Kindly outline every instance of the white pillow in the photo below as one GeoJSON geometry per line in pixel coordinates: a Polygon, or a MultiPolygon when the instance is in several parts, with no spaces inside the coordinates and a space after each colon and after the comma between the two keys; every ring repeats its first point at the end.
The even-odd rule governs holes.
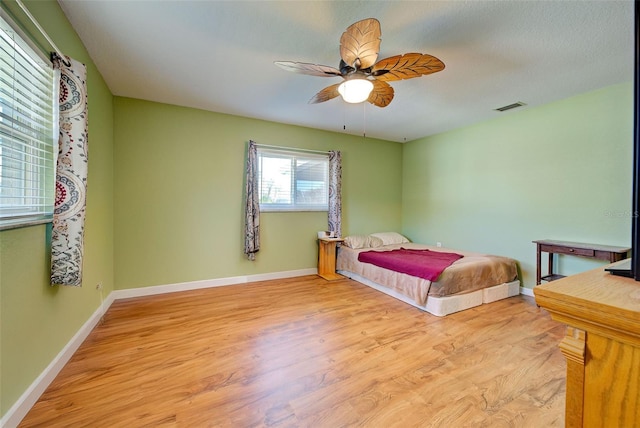
{"type": "Polygon", "coordinates": [[[382,239],[378,237],[369,235],[370,240],[369,245],[371,248],[375,248],[380,247],[384,245],[382,239]]]}
{"type": "Polygon", "coordinates": [[[367,247],[369,246],[370,237],[366,235],[351,235],[344,238],[344,245],[351,248],[356,249],[367,247]]]}
{"type": "Polygon", "coordinates": [[[381,233],[375,233],[370,235],[371,237],[380,239],[382,241],[382,245],[390,245],[408,243],[410,242],[406,237],[396,232],[385,232],[381,233]]]}
{"type": "Polygon", "coordinates": [[[371,247],[372,248],[378,247],[383,245],[381,239],[367,235],[351,235],[344,238],[344,245],[354,249],[367,248],[371,247]]]}

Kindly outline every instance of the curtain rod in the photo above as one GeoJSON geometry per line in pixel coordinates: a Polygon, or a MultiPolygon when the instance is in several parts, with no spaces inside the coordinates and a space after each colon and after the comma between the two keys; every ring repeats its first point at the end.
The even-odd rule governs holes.
{"type": "Polygon", "coordinates": [[[323,151],[307,149],[295,148],[279,146],[269,145],[260,144],[256,143],[256,147],[267,148],[272,148],[276,149],[293,151],[304,152],[314,153],[321,154],[327,154],[330,152],[328,151],[323,151]]]}
{"type": "Polygon", "coordinates": [[[65,65],[70,66],[70,63],[67,61],[65,56],[41,26],[35,18],[29,11],[26,7],[21,0],[15,0],[16,2],[31,21],[45,38],[54,50],[65,64],[65,65]]]}

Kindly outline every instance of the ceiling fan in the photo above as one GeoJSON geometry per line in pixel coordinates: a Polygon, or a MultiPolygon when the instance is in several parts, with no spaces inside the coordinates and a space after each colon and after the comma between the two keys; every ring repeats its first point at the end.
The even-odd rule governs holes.
{"type": "Polygon", "coordinates": [[[340,38],[340,53],[341,59],[339,69],[329,66],[306,63],[285,61],[275,61],[276,65],[288,71],[303,74],[325,77],[342,77],[345,81],[324,88],[311,99],[308,103],[318,103],[327,101],[341,95],[346,102],[357,103],[366,101],[379,107],[385,107],[390,104],[394,96],[394,90],[387,82],[418,77],[443,70],[445,66],[443,62],[437,58],[428,54],[410,53],[390,57],[376,62],[378,56],[381,40],[381,32],[379,20],[372,18],[368,18],[357,22],[349,26],[340,38]]]}

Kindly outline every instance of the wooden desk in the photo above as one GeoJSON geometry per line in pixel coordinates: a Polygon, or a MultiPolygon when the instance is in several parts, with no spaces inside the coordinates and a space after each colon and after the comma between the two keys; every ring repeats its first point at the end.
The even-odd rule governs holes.
{"type": "Polygon", "coordinates": [[[559,254],[572,255],[603,260],[613,263],[627,258],[630,248],[604,245],[551,240],[537,240],[532,242],[537,244],[536,259],[536,285],[540,285],[542,280],[547,281],[553,281],[564,277],[565,275],[553,274],[553,254],[559,254]],[[541,271],[541,252],[548,252],[548,266],[547,275],[542,276],[541,271]]]}
{"type": "Polygon", "coordinates": [[[640,427],[640,283],[632,279],[614,276],[604,271],[602,267],[533,288],[537,304],[549,311],[553,319],[567,325],[566,335],[559,346],[567,361],[566,405],[565,424],[567,428],[578,427],[640,427]]]}
{"type": "Polygon", "coordinates": [[[337,244],[345,240],[341,238],[318,238],[319,246],[318,271],[318,275],[325,279],[330,281],[343,278],[343,276],[336,273],[336,248],[337,244]]]}

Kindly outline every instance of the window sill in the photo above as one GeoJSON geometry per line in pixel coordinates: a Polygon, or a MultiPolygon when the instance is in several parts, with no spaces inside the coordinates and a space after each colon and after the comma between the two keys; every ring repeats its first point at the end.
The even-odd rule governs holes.
{"type": "Polygon", "coordinates": [[[280,212],[280,213],[287,212],[293,212],[291,213],[298,212],[327,212],[328,210],[327,208],[317,209],[303,209],[305,208],[297,209],[284,209],[270,208],[266,209],[262,208],[260,210],[261,213],[280,212]]]}
{"type": "Polygon", "coordinates": [[[33,226],[43,224],[50,223],[54,222],[52,218],[40,218],[42,219],[22,220],[17,220],[13,222],[0,223],[0,231],[15,229],[20,228],[33,226]]]}

